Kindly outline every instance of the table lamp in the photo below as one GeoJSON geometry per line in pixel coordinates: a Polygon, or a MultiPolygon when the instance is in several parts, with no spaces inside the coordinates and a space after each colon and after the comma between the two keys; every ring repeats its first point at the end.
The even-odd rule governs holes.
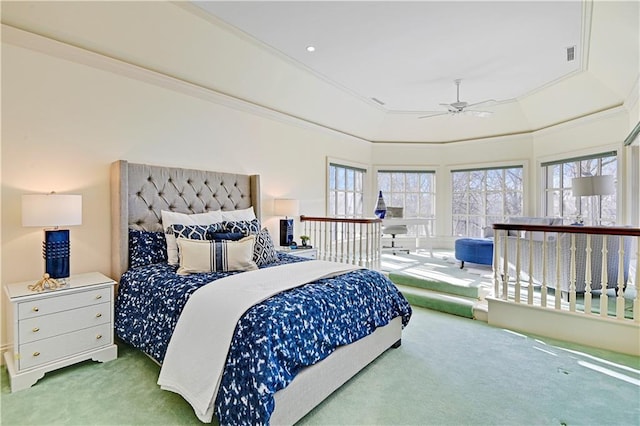
{"type": "Polygon", "coordinates": [[[615,187],[614,176],[608,175],[601,175],[597,176],[585,176],[572,179],[572,194],[576,197],[586,196],[591,198],[588,199],[591,218],[591,225],[595,226],[600,224],[600,220],[596,214],[596,209],[592,197],[613,194],[615,193],[615,187]]]}
{"type": "Polygon", "coordinates": [[[45,273],[51,278],[66,278],[70,276],[70,258],[69,229],[59,229],[63,226],[82,225],[82,195],[64,195],[53,193],[47,194],[26,194],[22,196],[22,225],[26,227],[38,226],[44,228],[43,254],[45,261],[45,273]]]}
{"type": "Polygon", "coordinates": [[[290,246],[293,241],[293,235],[294,218],[288,218],[288,216],[297,216],[299,209],[299,201],[294,199],[274,199],[274,214],[277,216],[285,216],[285,219],[280,219],[280,246],[290,246]]]}

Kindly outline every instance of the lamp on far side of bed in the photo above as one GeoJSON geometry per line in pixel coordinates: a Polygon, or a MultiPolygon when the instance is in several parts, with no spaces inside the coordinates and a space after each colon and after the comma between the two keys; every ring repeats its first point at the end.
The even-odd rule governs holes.
{"type": "Polygon", "coordinates": [[[53,193],[47,194],[23,194],[22,199],[22,225],[26,227],[44,227],[43,256],[45,263],[45,274],[43,279],[29,288],[35,291],[41,291],[45,289],[54,289],[60,284],[54,279],[70,277],[70,252],[69,229],[60,229],[61,226],[82,225],[82,195],[64,195],[53,193]]]}
{"type": "Polygon", "coordinates": [[[293,233],[294,219],[288,216],[297,216],[299,211],[299,201],[294,199],[274,199],[274,214],[277,216],[283,216],[286,218],[280,220],[280,246],[290,246],[293,241],[293,233]]]}

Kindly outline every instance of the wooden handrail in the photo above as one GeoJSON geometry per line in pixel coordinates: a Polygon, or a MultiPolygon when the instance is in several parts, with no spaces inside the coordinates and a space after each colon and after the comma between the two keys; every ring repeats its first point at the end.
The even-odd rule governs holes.
{"type": "Polygon", "coordinates": [[[311,216],[301,215],[299,220],[302,222],[306,221],[325,222],[349,223],[360,224],[367,224],[380,223],[383,221],[378,218],[348,218],[326,217],[315,217],[311,216]]]}
{"type": "Polygon", "coordinates": [[[537,232],[567,233],[586,234],[591,234],[629,236],[640,236],[640,228],[613,226],[567,226],[547,225],[519,224],[493,223],[493,229],[500,230],[513,230],[537,232]]]}

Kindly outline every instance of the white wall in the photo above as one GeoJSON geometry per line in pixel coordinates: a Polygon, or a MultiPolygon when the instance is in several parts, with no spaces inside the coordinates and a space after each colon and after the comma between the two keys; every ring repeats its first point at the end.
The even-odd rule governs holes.
{"type": "Polygon", "coordinates": [[[136,162],[242,173],[260,174],[263,192],[263,222],[277,235],[276,218],[272,217],[272,198],[284,196],[300,199],[301,214],[321,215],[325,213],[325,167],[327,155],[370,164],[371,149],[370,143],[293,120],[270,118],[226,106],[195,96],[12,45],[2,43],[2,240],[1,283],[38,279],[44,271],[41,253],[42,229],[21,227],[21,194],[55,192],[83,195],[83,225],[71,228],[71,273],[94,271],[110,274],[110,216],[109,163],[120,159],[136,162]]]}

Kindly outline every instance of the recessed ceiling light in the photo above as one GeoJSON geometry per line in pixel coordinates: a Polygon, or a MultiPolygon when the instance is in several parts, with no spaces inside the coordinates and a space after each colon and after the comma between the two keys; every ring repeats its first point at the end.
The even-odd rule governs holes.
{"type": "Polygon", "coordinates": [[[306,48],[307,52],[313,52],[317,49],[313,46],[307,46],[306,48]]]}

